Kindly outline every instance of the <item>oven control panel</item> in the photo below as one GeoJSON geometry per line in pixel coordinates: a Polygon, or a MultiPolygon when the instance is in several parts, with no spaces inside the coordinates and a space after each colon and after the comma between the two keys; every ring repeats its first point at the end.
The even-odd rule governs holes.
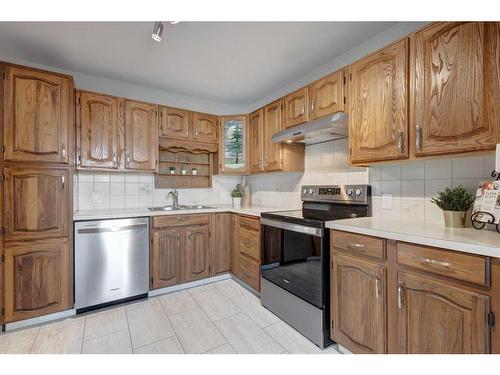
{"type": "Polygon", "coordinates": [[[313,201],[350,202],[367,203],[369,198],[371,197],[371,189],[370,185],[308,185],[302,187],[301,194],[302,201],[313,201]]]}

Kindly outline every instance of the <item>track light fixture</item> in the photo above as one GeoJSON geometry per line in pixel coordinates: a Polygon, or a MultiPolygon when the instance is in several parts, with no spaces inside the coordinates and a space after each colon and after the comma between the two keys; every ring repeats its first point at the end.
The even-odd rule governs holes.
{"type": "Polygon", "coordinates": [[[153,32],[151,36],[153,40],[157,42],[161,42],[162,38],[163,30],[164,30],[164,26],[162,22],[155,22],[154,25],[153,32]]]}

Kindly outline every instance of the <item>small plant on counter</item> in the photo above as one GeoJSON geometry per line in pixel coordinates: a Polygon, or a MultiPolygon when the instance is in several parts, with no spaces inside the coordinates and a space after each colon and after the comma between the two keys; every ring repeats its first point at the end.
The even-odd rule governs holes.
{"type": "Polygon", "coordinates": [[[241,207],[241,201],[244,194],[242,190],[241,192],[240,185],[237,185],[235,189],[231,192],[231,195],[233,203],[233,208],[240,209],[241,207]]]}
{"type": "Polygon", "coordinates": [[[447,188],[443,191],[438,192],[438,197],[432,198],[432,202],[442,209],[446,226],[451,227],[465,227],[467,212],[473,203],[474,201],[474,195],[461,186],[452,188],[447,188]]]}
{"type": "Polygon", "coordinates": [[[242,198],[244,195],[244,193],[237,188],[235,189],[231,192],[231,197],[234,198],[242,198]]]}

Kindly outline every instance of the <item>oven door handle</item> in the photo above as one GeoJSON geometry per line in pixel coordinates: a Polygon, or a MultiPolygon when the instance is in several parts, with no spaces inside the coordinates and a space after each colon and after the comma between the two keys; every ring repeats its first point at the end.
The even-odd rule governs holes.
{"type": "Polygon", "coordinates": [[[317,237],[323,237],[323,228],[310,227],[298,224],[285,222],[276,220],[273,220],[265,218],[261,218],[260,223],[267,226],[274,227],[295,232],[311,235],[317,237]]]}

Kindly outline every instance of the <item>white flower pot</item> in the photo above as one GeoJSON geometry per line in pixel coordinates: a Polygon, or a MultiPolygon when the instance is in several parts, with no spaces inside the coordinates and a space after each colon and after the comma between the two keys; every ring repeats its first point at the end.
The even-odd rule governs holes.
{"type": "Polygon", "coordinates": [[[234,197],[232,198],[233,202],[233,208],[236,209],[241,209],[241,202],[242,198],[240,197],[234,197]]]}

